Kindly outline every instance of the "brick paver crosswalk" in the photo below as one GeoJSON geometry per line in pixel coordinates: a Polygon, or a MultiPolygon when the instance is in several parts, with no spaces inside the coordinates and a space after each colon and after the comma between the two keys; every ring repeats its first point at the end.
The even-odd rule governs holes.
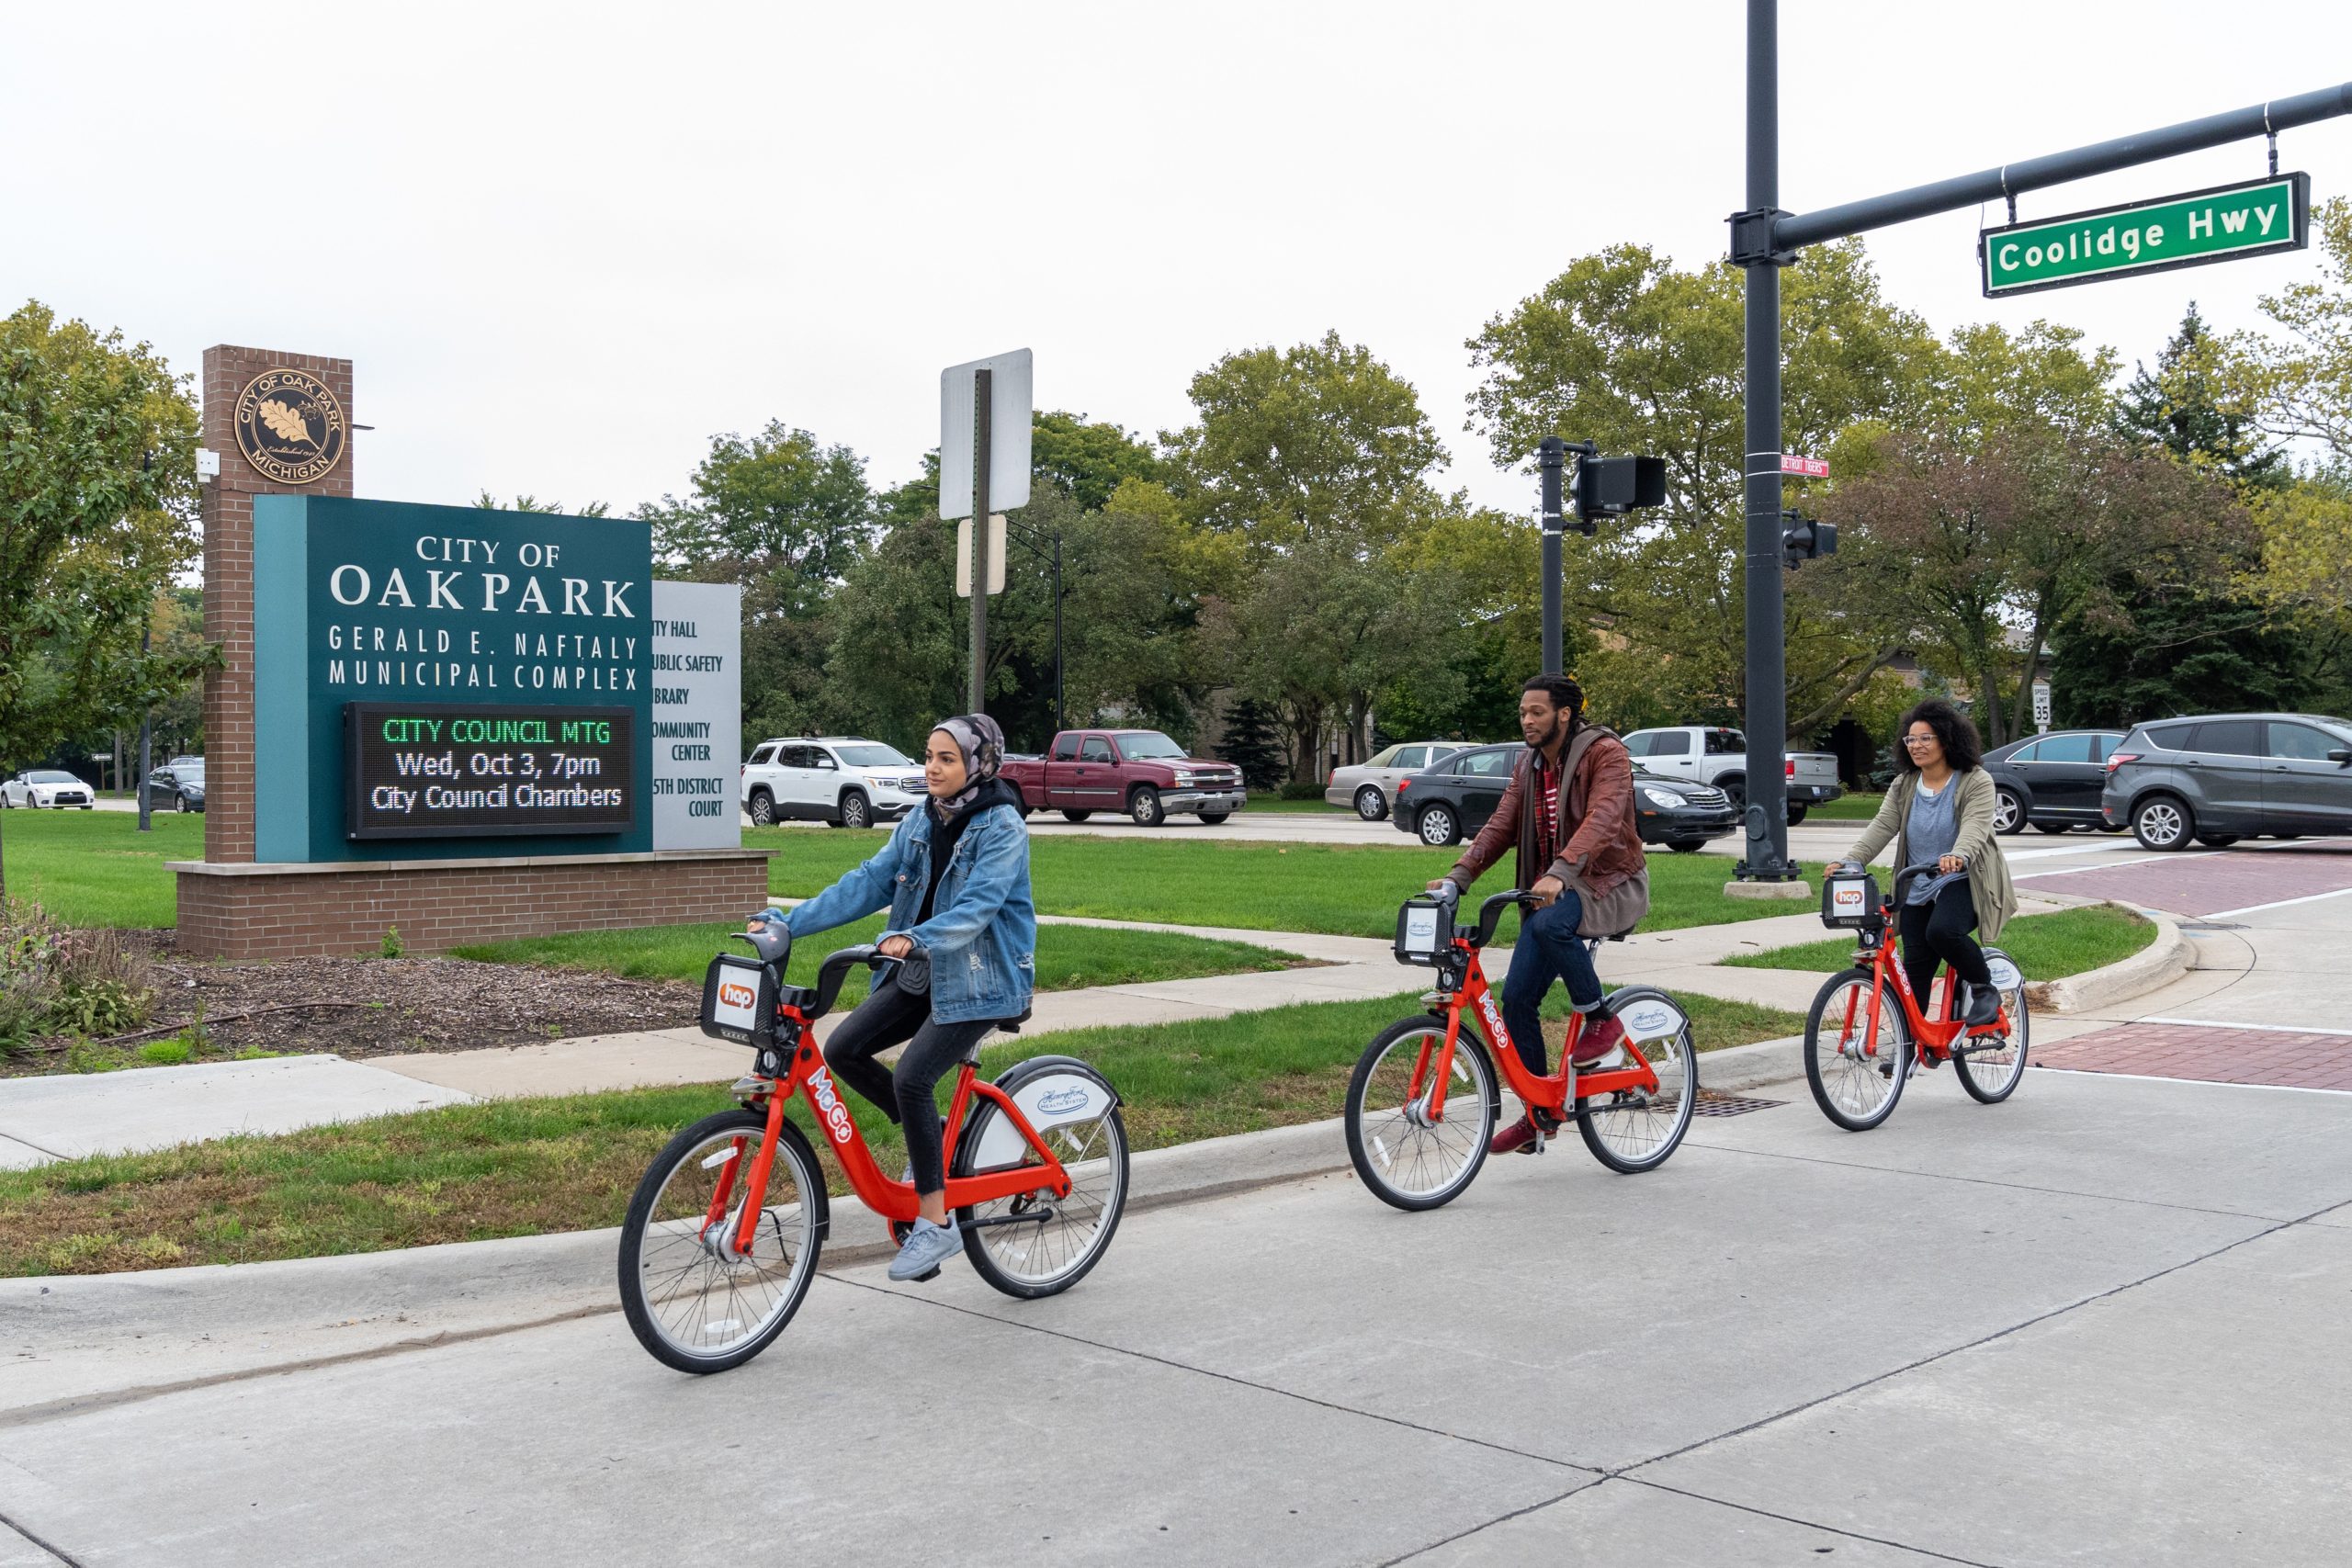
{"type": "Polygon", "coordinates": [[[2034,1047],[2031,1059],[2045,1067],[2209,1081],[2352,1091],[2352,1036],[2183,1024],[2130,1023],[2034,1047]]]}

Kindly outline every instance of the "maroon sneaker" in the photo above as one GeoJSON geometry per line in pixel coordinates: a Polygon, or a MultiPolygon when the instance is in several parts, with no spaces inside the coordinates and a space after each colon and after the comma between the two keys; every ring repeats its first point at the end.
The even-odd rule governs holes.
{"type": "Polygon", "coordinates": [[[1624,1029],[1620,1020],[1611,1014],[1581,1031],[1571,1056],[1572,1065],[1579,1071],[1590,1070],[1620,1047],[1624,1038],[1624,1029]]]}
{"type": "MultiPolygon", "coordinates": [[[[1540,1152],[1533,1145],[1539,1127],[1532,1112],[1495,1134],[1489,1142],[1488,1154],[1495,1155],[1540,1152]]],[[[1553,1135],[1558,1127],[1546,1117],[1542,1130],[1546,1137],[1553,1135]]]]}

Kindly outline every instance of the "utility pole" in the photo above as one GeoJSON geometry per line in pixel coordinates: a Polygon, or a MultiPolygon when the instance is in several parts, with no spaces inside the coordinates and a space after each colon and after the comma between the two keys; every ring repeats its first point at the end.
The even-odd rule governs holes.
{"type": "MultiPolygon", "coordinates": [[[[138,832],[152,831],[150,801],[147,779],[152,767],[152,705],[142,715],[139,741],[139,774],[136,785],[138,832]]],[[[142,659],[150,650],[152,633],[152,614],[147,623],[142,625],[141,649],[142,659]]]]}
{"type": "MultiPolygon", "coordinates": [[[[1744,880],[1786,882],[1798,876],[1786,848],[1785,685],[1783,604],[1780,267],[1792,258],[1769,248],[1745,261],[1745,607],[1746,697],[1745,854],[1735,874],[1744,880]]],[[[1777,0],[1749,0],[1747,107],[1746,218],[1778,214],[1777,0]]]]}
{"type": "Polygon", "coordinates": [[[1785,884],[1798,875],[1787,854],[1785,752],[1786,696],[1782,584],[1781,322],[1780,272],[1804,247],[1915,219],[2002,200],[2014,219],[2017,195],[2258,136],[2275,137],[2284,130],[2352,113],[2352,82],[1796,216],[1778,209],[1777,0],[1747,0],[1746,210],[1731,215],[1730,261],[1746,271],[1745,532],[1747,697],[1746,855],[1736,868],[1742,881],[1785,884]]]}
{"type": "Polygon", "coordinates": [[[985,712],[987,614],[989,574],[989,494],[992,396],[992,369],[983,367],[974,372],[973,543],[970,649],[969,711],[977,715],[985,712]]]}

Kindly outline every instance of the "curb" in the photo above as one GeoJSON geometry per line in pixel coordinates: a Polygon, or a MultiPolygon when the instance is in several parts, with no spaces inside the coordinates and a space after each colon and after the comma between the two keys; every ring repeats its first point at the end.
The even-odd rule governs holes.
{"type": "Polygon", "coordinates": [[[2177,918],[2165,911],[2118,904],[2156,925],[2157,936],[2148,946],[2118,963],[2087,972],[2046,982],[2028,983],[2027,995],[2030,1006],[2058,1015],[2082,1014],[2108,1008],[2161,987],[2190,971],[2193,955],[2191,945],[2180,929],[2177,918]]]}

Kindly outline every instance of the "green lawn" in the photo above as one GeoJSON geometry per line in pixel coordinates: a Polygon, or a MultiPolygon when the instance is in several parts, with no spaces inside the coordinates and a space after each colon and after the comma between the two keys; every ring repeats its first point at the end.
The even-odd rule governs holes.
{"type": "Polygon", "coordinates": [[[1808,811],[1808,821],[1867,821],[1875,816],[1883,796],[1877,794],[1849,793],[1828,804],[1811,807],[1808,811]]]}
{"type": "Polygon", "coordinates": [[[9,810],[0,813],[0,851],[8,897],[40,901],[55,919],[71,925],[150,928],[173,926],[175,916],[175,877],[162,868],[165,861],[202,859],[204,818],[199,814],[152,813],[153,832],[139,834],[136,813],[96,810],[86,812],[9,810]]]}
{"type": "MultiPolygon", "coordinates": [[[[1176,933],[1057,925],[1039,926],[1035,981],[1039,989],[1058,990],[1277,969],[1306,962],[1297,956],[1250,943],[1204,939],[1176,933]]],[[[500,963],[529,963],[607,971],[628,976],[701,981],[714,952],[751,953],[747,945],[729,940],[742,928],[732,921],[683,926],[579,932],[466,946],[453,950],[455,956],[500,963]]],[[[830,952],[876,940],[883,930],[884,917],[876,916],[797,942],[786,976],[796,984],[813,985],[818,967],[830,952]]],[[[854,970],[842,994],[847,1000],[864,997],[866,970],[854,970]]]]}
{"type": "MultiPolygon", "coordinates": [[[[2147,946],[2154,938],[2156,927],[2137,914],[2109,903],[2018,918],[2005,926],[1998,945],[2015,959],[2030,981],[2063,978],[2116,963],[2147,946]]],[[[1740,966],[1828,972],[1845,968],[1852,964],[1853,942],[1834,938],[1724,959],[1725,964],[1740,966]]]]}
{"type": "MultiPolygon", "coordinates": [[[[729,1102],[717,1085],[471,1104],[264,1137],[234,1137],[151,1154],[68,1161],[28,1171],[0,1171],[0,1275],[84,1273],[338,1254],[617,1224],[641,1170],[675,1130],[729,1102]]],[[[1137,1150],[1337,1115],[1353,1064],[1375,1032],[1419,1008],[1409,993],[1371,1002],[1309,1004],[1193,1022],[1067,1032],[1001,1042],[983,1055],[990,1075],[1028,1055],[1059,1051],[1091,1061],[1121,1089],[1131,1142],[1137,1150]]],[[[1798,1016],[1747,1005],[1686,998],[1702,1050],[1792,1033],[1803,1026],[1798,1016]]],[[[899,1168],[903,1146],[888,1121],[852,1094],[847,1098],[884,1169],[899,1168]]],[[[1556,988],[1548,1013],[1566,1007],[1556,988]]]]}
{"type": "MultiPolygon", "coordinates": [[[[1032,890],[1040,912],[1121,919],[1372,936],[1393,936],[1397,904],[1452,866],[1460,849],[1433,850],[1405,842],[1393,846],[1248,843],[1227,840],[1057,836],[1032,840],[1032,890]]],[[[1727,899],[1721,892],[1731,864],[1722,856],[1653,855],[1649,861],[1653,908],[1643,930],[1667,930],[1781,915],[1798,905],[1727,899]]],[[[887,834],[774,829],[747,829],[745,842],[781,851],[771,863],[771,890],[782,897],[812,896],[882,845],[887,834]]],[[[1474,889],[1474,899],[1508,887],[1509,858],[1474,889]]],[[[1516,929],[1507,915],[1503,932],[1516,929]]]]}

